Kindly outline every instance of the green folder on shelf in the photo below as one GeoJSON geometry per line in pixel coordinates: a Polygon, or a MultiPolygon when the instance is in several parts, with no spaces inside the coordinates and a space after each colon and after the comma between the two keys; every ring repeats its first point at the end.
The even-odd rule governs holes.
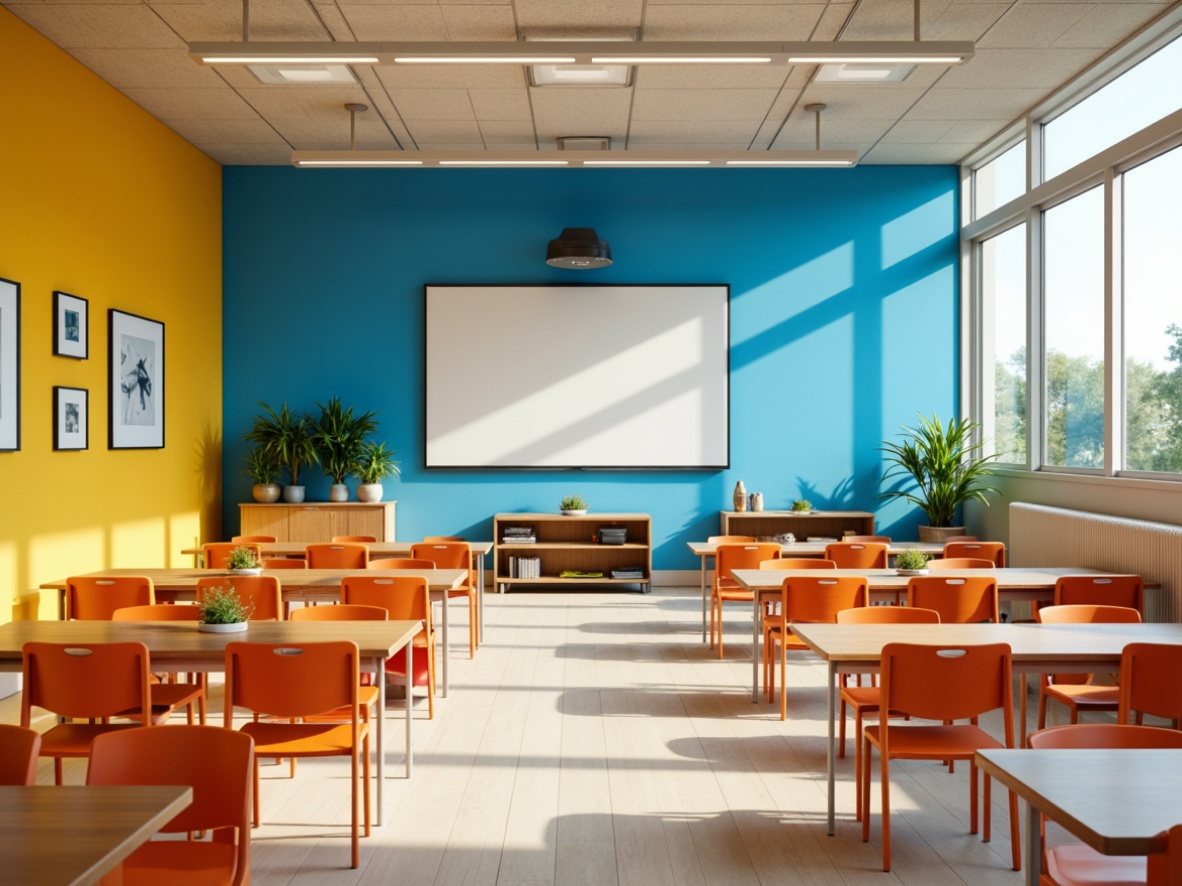
{"type": "Polygon", "coordinates": [[[563,570],[558,577],[562,578],[603,578],[603,572],[595,572],[568,570],[563,570]]]}

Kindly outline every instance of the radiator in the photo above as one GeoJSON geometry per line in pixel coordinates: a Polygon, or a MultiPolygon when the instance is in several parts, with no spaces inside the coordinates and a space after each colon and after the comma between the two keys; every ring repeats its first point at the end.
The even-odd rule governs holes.
{"type": "Polygon", "coordinates": [[[1016,566],[1074,566],[1141,575],[1147,582],[1160,583],[1160,590],[1147,589],[1145,594],[1146,620],[1154,622],[1182,622],[1182,526],[1159,523],[1027,503],[1012,503],[1009,508],[1010,534],[1007,565],[1016,566]]]}

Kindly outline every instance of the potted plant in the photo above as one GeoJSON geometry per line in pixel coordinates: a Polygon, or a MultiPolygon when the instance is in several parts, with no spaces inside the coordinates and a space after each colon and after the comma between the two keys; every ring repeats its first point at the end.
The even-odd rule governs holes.
{"type": "Polygon", "coordinates": [[[884,441],[880,450],[887,454],[885,460],[890,466],[884,474],[883,482],[901,477],[905,488],[892,489],[879,495],[885,499],[902,498],[920,507],[927,516],[929,525],[919,527],[919,541],[941,542],[945,537],[964,534],[964,526],[952,526],[958,506],[975,499],[989,506],[988,493],[998,494],[998,490],[983,483],[983,479],[993,473],[988,464],[998,455],[980,456],[983,442],[973,442],[972,435],[979,425],[966,419],[951,419],[944,425],[934,413],[930,419],[920,414],[919,428],[904,428],[905,438],[902,443],[884,441]],[[905,489],[909,479],[918,486],[913,492],[905,489]]]}
{"type": "Polygon", "coordinates": [[[353,471],[361,482],[357,489],[358,500],[364,502],[379,502],[383,494],[382,480],[388,476],[396,476],[400,473],[398,461],[393,458],[395,451],[387,449],[385,441],[378,443],[366,441],[362,446],[353,471]]]}
{"type": "Polygon", "coordinates": [[[330,501],[348,501],[349,493],[344,481],[346,475],[354,472],[366,438],[377,429],[376,412],[368,412],[355,416],[353,407],[344,408],[339,397],[333,397],[325,404],[317,404],[321,411],[314,430],[314,441],[321,465],[333,481],[329,496],[330,501]]]}
{"type": "Polygon", "coordinates": [[[910,549],[898,554],[895,561],[896,572],[900,575],[924,575],[928,573],[927,564],[928,556],[918,550],[910,549]]]}
{"type": "Polygon", "coordinates": [[[563,515],[585,515],[589,506],[586,501],[581,495],[575,494],[564,497],[560,504],[560,510],[563,515]]]}
{"type": "Polygon", "coordinates": [[[201,609],[201,618],[197,630],[205,632],[226,633],[246,630],[253,607],[243,603],[232,585],[227,587],[220,586],[206,589],[199,604],[201,609]]]}
{"type": "Polygon", "coordinates": [[[231,551],[226,560],[226,567],[231,574],[246,575],[258,575],[263,572],[261,563],[255,549],[248,546],[238,546],[231,551]]]}
{"type": "Polygon", "coordinates": [[[259,401],[264,413],[254,417],[251,430],[243,437],[246,441],[259,444],[282,466],[290,472],[291,484],[285,487],[283,493],[284,501],[297,504],[305,499],[305,488],[299,484],[299,470],[302,465],[317,463],[319,458],[314,439],[314,424],[307,414],[295,415],[285,402],[278,413],[265,403],[259,401]]]}
{"type": "Polygon", "coordinates": [[[261,445],[256,445],[246,453],[246,464],[242,472],[253,480],[252,494],[255,501],[262,503],[272,503],[278,500],[281,490],[276,482],[281,466],[272,453],[261,445]]]}
{"type": "Polygon", "coordinates": [[[808,500],[798,499],[793,502],[791,506],[791,512],[798,514],[808,514],[812,508],[812,504],[808,500]]]}

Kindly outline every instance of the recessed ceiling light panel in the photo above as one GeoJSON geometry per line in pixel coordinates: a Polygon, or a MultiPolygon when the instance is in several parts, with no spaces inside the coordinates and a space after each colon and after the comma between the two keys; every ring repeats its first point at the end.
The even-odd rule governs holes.
{"type": "Polygon", "coordinates": [[[852,83],[883,83],[904,81],[915,69],[915,65],[905,64],[839,63],[821,65],[813,78],[817,82],[852,83]]]}
{"type": "Polygon", "coordinates": [[[246,66],[261,83],[290,85],[295,84],[356,83],[355,79],[346,65],[325,64],[273,65],[253,64],[246,66]]]}

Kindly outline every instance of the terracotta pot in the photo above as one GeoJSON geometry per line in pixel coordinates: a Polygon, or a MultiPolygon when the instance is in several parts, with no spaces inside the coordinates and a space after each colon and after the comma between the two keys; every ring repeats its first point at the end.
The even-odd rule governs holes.
{"type": "Polygon", "coordinates": [[[268,484],[255,484],[252,489],[252,494],[255,501],[261,503],[272,503],[277,501],[281,495],[281,490],[278,484],[270,483],[268,484]]]}

